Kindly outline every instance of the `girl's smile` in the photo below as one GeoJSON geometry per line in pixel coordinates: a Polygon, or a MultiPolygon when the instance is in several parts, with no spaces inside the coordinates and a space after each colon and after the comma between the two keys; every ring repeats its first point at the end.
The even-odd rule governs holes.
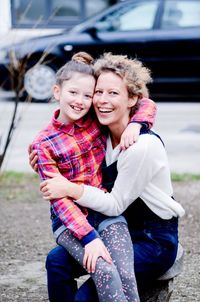
{"type": "Polygon", "coordinates": [[[55,85],[53,89],[55,99],[59,102],[60,108],[60,114],[58,118],[60,121],[66,124],[76,121],[81,118],[87,114],[92,104],[93,92],[94,94],[95,80],[92,75],[84,75],[80,73],[76,72],[77,73],[73,73],[70,79],[63,82],[61,86],[55,85]]]}

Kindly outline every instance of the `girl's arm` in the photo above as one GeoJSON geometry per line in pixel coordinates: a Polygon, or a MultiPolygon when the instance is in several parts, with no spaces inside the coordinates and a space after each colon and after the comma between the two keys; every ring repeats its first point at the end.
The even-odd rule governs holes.
{"type": "Polygon", "coordinates": [[[157,106],[155,102],[150,99],[146,98],[143,98],[138,101],[138,109],[135,113],[131,118],[131,122],[135,122],[145,124],[149,129],[152,128],[155,122],[156,114],[157,110],[157,106]]]}
{"type": "Polygon", "coordinates": [[[130,122],[127,127],[124,131],[121,137],[120,144],[120,148],[123,150],[127,149],[130,146],[134,144],[138,140],[140,132],[140,130],[142,126],[150,129],[154,124],[156,115],[157,107],[155,103],[151,100],[147,98],[144,98],[138,101],[138,109],[135,113],[131,118],[130,122]]]}
{"type": "MultiPolygon", "coordinates": [[[[60,219],[65,226],[73,233],[75,237],[82,241],[83,245],[93,240],[98,237],[95,230],[88,222],[85,216],[80,209],[71,199],[72,198],[65,197],[61,198],[56,198],[50,201],[55,213],[60,219]]],[[[38,157],[37,163],[38,173],[41,179],[44,180],[48,178],[44,171],[59,173],[58,167],[56,162],[52,156],[48,145],[43,145],[40,143],[33,143],[32,148],[37,154],[37,159],[38,157]]]]}
{"type": "MultiPolygon", "coordinates": [[[[97,259],[101,257],[109,263],[113,263],[111,257],[106,247],[100,238],[99,235],[89,223],[86,218],[86,217],[77,205],[70,198],[66,197],[62,197],[51,200],[52,207],[57,217],[59,217],[62,222],[81,243],[84,247],[84,255],[83,264],[88,273],[94,273],[97,259]]],[[[48,177],[45,173],[48,171],[59,173],[56,162],[52,157],[48,149],[49,148],[42,147],[38,144],[36,144],[32,146],[37,154],[37,171],[39,174],[41,179],[43,180],[48,177]]]]}

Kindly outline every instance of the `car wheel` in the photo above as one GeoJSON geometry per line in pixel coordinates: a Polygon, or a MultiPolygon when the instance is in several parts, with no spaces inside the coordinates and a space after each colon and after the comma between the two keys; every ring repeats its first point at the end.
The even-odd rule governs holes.
{"type": "Polygon", "coordinates": [[[47,101],[51,98],[52,94],[52,86],[55,82],[55,76],[56,72],[52,66],[50,65],[40,64],[36,64],[35,66],[26,71],[26,72],[24,76],[24,91],[32,101],[42,102],[46,102],[47,101]]]}

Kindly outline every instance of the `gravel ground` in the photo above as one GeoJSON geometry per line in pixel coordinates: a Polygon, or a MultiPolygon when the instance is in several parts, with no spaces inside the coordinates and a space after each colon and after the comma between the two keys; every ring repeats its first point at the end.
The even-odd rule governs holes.
{"type": "MultiPolygon", "coordinates": [[[[22,179],[8,178],[7,180],[0,178],[0,211],[1,215],[0,232],[0,302],[41,302],[48,301],[46,286],[46,277],[44,265],[46,254],[55,244],[50,230],[49,211],[48,203],[42,200],[38,191],[38,181],[32,177],[28,176],[22,179]]],[[[173,182],[176,200],[180,200],[186,210],[186,214],[180,223],[180,238],[185,250],[185,260],[183,273],[175,279],[175,288],[172,297],[170,301],[175,302],[200,302],[200,237],[198,233],[199,229],[200,203],[200,181],[189,181],[187,182],[173,182]]]]}

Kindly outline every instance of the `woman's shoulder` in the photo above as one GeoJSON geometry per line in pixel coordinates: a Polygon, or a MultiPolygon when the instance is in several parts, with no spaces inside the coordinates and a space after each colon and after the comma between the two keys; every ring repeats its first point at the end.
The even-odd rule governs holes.
{"type": "Polygon", "coordinates": [[[148,166],[149,167],[153,167],[158,161],[162,162],[166,162],[166,153],[162,143],[158,137],[154,135],[150,134],[141,134],[137,142],[124,151],[121,152],[118,159],[118,166],[119,168],[123,166],[125,166],[130,170],[135,167],[135,164],[148,166]]]}
{"type": "Polygon", "coordinates": [[[147,155],[147,156],[153,153],[153,154],[157,154],[162,148],[163,150],[163,144],[161,140],[156,135],[147,133],[145,134],[141,134],[139,137],[137,142],[124,151],[124,156],[126,153],[126,156],[132,156],[138,154],[141,156],[147,155]]]}

